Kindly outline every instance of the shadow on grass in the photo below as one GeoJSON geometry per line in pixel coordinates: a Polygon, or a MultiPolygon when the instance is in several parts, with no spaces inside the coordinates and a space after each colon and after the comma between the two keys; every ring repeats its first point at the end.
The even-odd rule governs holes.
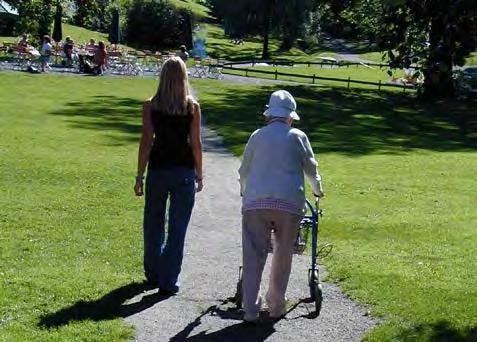
{"type": "Polygon", "coordinates": [[[433,324],[422,324],[405,331],[398,336],[396,340],[405,342],[418,341],[443,342],[466,342],[477,341],[477,328],[476,326],[465,329],[459,330],[451,326],[449,322],[445,321],[441,321],[433,324]]]}
{"type": "Polygon", "coordinates": [[[53,328],[66,325],[73,321],[80,321],[89,320],[96,321],[109,320],[121,317],[125,318],[150,307],[161,301],[168,299],[169,296],[160,295],[156,292],[143,296],[140,301],[131,303],[125,304],[126,301],[145,291],[155,289],[146,283],[132,283],[114,290],[95,301],[80,301],[70,306],[53,313],[43,316],[37,326],[43,328],[53,328]]]}
{"type": "Polygon", "coordinates": [[[95,96],[86,101],[76,101],[66,103],[63,109],[50,113],[54,115],[65,116],[74,128],[93,129],[115,134],[114,137],[118,142],[137,142],[141,131],[141,119],[142,101],[131,98],[121,98],[113,96],[95,96]],[[115,133],[122,133],[119,137],[115,133]]]}
{"type": "MultiPolygon", "coordinates": [[[[414,149],[422,149],[436,151],[468,151],[477,149],[477,118],[472,110],[476,103],[459,102],[455,101],[432,103],[421,102],[409,95],[391,92],[363,89],[348,90],[344,88],[338,88],[282,85],[281,87],[291,92],[297,100],[299,113],[302,120],[296,122],[295,126],[305,131],[316,149],[317,153],[333,152],[349,155],[364,155],[374,153],[401,153],[414,149]]],[[[240,153],[250,133],[263,125],[262,111],[270,93],[279,88],[268,86],[244,91],[237,89],[212,89],[206,96],[202,96],[201,103],[209,124],[219,128],[226,144],[236,153],[240,153]]]]}
{"type": "MultiPolygon", "coordinates": [[[[301,120],[294,124],[307,133],[317,153],[333,152],[348,155],[365,155],[375,153],[399,154],[416,149],[436,151],[475,151],[477,147],[477,116],[475,115],[476,101],[470,102],[449,100],[445,102],[422,102],[410,95],[395,92],[364,89],[349,89],[336,87],[316,87],[300,85],[260,86],[249,86],[243,87],[210,81],[213,86],[199,87],[199,98],[207,123],[218,129],[226,145],[239,155],[251,132],[263,125],[263,118],[261,114],[271,92],[281,87],[288,90],[296,97],[301,120]]],[[[79,128],[100,130],[110,137],[117,144],[137,142],[141,131],[140,113],[142,102],[136,99],[111,96],[96,96],[87,101],[68,102],[64,108],[51,114],[66,116],[73,126],[79,128]]]]}

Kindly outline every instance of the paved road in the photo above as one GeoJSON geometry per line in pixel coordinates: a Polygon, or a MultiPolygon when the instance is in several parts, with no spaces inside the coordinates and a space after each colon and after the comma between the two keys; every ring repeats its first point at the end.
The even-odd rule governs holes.
{"type": "MultiPolygon", "coordinates": [[[[241,261],[240,198],[238,194],[237,170],[239,166],[239,160],[223,148],[217,136],[210,130],[204,128],[204,166],[205,188],[203,192],[197,195],[197,202],[189,228],[185,249],[186,253],[181,277],[182,285],[181,291],[177,296],[162,300],[158,298],[146,309],[126,318],[127,322],[135,326],[136,332],[134,339],[138,341],[294,341],[358,341],[376,322],[365,314],[365,310],[346,298],[334,284],[324,283],[324,301],[321,316],[313,319],[314,305],[300,301],[308,297],[307,272],[309,257],[296,255],[287,296],[294,306],[284,319],[273,325],[269,324],[252,327],[242,324],[241,314],[229,300],[235,293],[238,270],[241,261]]],[[[134,297],[128,303],[134,303],[153,298],[155,289],[134,297]]]]}

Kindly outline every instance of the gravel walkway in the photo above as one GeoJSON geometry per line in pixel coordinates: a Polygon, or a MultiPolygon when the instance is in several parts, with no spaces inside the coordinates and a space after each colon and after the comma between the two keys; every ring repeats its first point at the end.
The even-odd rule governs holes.
{"type": "MultiPolygon", "coordinates": [[[[140,312],[126,318],[126,322],[132,324],[136,329],[134,340],[139,341],[313,341],[359,341],[365,332],[376,324],[375,320],[366,315],[366,310],[361,308],[344,296],[336,285],[324,282],[324,300],[321,315],[317,318],[313,317],[314,305],[301,301],[308,297],[307,271],[310,260],[309,256],[295,256],[292,273],[287,295],[293,306],[285,318],[273,325],[248,326],[242,323],[240,312],[236,310],[231,300],[235,293],[238,271],[238,267],[241,263],[241,226],[240,203],[237,175],[239,160],[223,148],[219,138],[210,130],[204,127],[204,191],[198,194],[196,205],[188,232],[185,250],[186,254],[181,275],[182,287],[178,295],[162,301],[158,299],[155,304],[140,312]]],[[[152,290],[130,299],[130,303],[140,302],[143,297],[152,298],[156,290],[152,290]]]]}

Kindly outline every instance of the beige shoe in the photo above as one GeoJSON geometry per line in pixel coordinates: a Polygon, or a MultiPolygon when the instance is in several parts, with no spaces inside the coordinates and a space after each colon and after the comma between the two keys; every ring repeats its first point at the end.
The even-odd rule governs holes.
{"type": "Polygon", "coordinates": [[[288,298],[285,297],[285,301],[282,306],[278,307],[272,307],[274,306],[270,305],[270,301],[267,301],[268,310],[269,312],[269,316],[274,319],[278,319],[283,317],[286,315],[287,311],[287,306],[288,298]]]}
{"type": "Polygon", "coordinates": [[[284,307],[279,310],[270,310],[269,312],[270,318],[275,319],[279,319],[284,317],[285,316],[287,312],[286,307],[284,307]]]}

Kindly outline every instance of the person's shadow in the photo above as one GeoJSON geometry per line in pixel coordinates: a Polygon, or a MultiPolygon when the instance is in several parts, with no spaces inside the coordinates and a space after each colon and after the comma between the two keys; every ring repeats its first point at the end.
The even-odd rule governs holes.
{"type": "Polygon", "coordinates": [[[161,301],[165,300],[171,296],[160,295],[156,292],[143,296],[140,301],[127,304],[123,303],[128,300],[143,292],[154,289],[155,287],[145,282],[141,283],[134,282],[116,289],[108,293],[99,299],[92,301],[79,301],[72,305],[41,317],[38,326],[44,328],[53,328],[68,324],[73,321],[77,321],[90,320],[97,321],[114,319],[120,317],[124,318],[146,309],[161,301]]]}
{"type": "MultiPolygon", "coordinates": [[[[170,342],[193,341],[225,341],[230,342],[255,341],[259,342],[264,341],[276,331],[274,325],[280,320],[272,320],[266,314],[260,313],[260,317],[261,323],[257,324],[252,324],[241,321],[243,314],[235,306],[231,307],[226,305],[235,302],[235,297],[230,297],[216,305],[211,306],[200,314],[196,319],[187,325],[184,329],[169,340],[170,342]],[[218,316],[222,319],[240,321],[240,323],[229,326],[217,331],[213,332],[202,331],[195,335],[189,336],[195,328],[201,325],[202,318],[208,315],[218,316]]],[[[287,314],[303,303],[309,303],[307,298],[296,303],[288,309],[287,314]]],[[[299,316],[299,318],[314,319],[318,317],[319,313],[310,313],[312,314],[299,316]]]]}

